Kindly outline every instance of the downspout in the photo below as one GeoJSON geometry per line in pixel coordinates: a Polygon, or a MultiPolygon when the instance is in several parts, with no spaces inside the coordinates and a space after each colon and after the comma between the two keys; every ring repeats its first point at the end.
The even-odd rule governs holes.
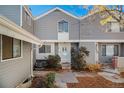
{"type": "Polygon", "coordinates": [[[79,41],[78,48],[79,50],[80,40],[80,19],[78,23],[79,23],[79,41]]]}
{"type": "Polygon", "coordinates": [[[33,52],[32,43],[31,45],[31,51],[30,56],[31,54],[30,59],[31,62],[30,63],[30,71],[31,77],[35,76],[33,74],[33,52]]]}

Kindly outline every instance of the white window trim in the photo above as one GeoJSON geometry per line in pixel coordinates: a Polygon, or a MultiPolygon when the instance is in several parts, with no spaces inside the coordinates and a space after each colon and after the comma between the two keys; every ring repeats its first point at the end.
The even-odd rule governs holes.
{"type": "Polygon", "coordinates": [[[50,54],[52,52],[52,48],[51,44],[44,44],[41,46],[45,45],[49,45],[50,47],[50,53],[40,53],[39,51],[39,47],[38,49],[38,53],[41,54],[50,54]]]}
{"type": "Polygon", "coordinates": [[[68,22],[68,32],[62,32],[64,31],[60,32],[59,29],[59,22],[63,21],[61,20],[57,21],[57,32],[60,33],[69,33],[69,22],[68,21],[63,19],[64,21],[68,22]]]}
{"type": "Polygon", "coordinates": [[[1,37],[1,62],[5,62],[15,60],[23,58],[23,41],[21,39],[21,56],[19,57],[7,59],[3,60],[2,57],[2,34],[1,37]]]}
{"type": "MultiPolygon", "coordinates": [[[[119,57],[121,52],[119,51],[121,51],[120,46],[120,44],[114,44],[116,43],[112,44],[101,44],[101,46],[104,45],[118,45],[119,50],[118,48],[119,52],[118,50],[118,55],[119,57]]],[[[108,55],[103,56],[102,53],[102,46],[101,49],[101,56],[106,57],[108,55]]]]}
{"type": "MultiPolygon", "coordinates": [[[[114,34],[119,33],[124,33],[124,31],[121,31],[120,26],[119,24],[119,32],[108,31],[108,28],[106,24],[106,31],[104,32],[109,33],[116,33],[114,34]]],[[[118,22],[116,21],[111,21],[114,22],[118,22]]]]}

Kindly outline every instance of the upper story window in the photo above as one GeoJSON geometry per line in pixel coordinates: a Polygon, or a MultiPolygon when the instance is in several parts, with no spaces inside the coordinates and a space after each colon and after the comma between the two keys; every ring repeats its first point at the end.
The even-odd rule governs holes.
{"type": "Polygon", "coordinates": [[[25,19],[29,26],[30,24],[31,26],[31,19],[30,15],[26,12],[25,13],[25,19]]]}
{"type": "Polygon", "coordinates": [[[40,48],[39,49],[39,53],[51,53],[51,46],[49,45],[44,45],[40,48]]]}
{"type": "Polygon", "coordinates": [[[110,32],[124,32],[124,26],[120,25],[119,23],[115,21],[110,21],[112,22],[108,22],[107,27],[107,31],[110,32]]]}
{"type": "Polygon", "coordinates": [[[2,60],[10,59],[14,58],[21,57],[21,40],[16,39],[6,36],[2,35],[2,60]]]}
{"type": "Polygon", "coordinates": [[[124,32],[124,25],[120,25],[120,32],[124,32]]]}
{"type": "Polygon", "coordinates": [[[68,32],[68,22],[67,22],[63,20],[58,23],[59,25],[59,32],[68,32]]]}

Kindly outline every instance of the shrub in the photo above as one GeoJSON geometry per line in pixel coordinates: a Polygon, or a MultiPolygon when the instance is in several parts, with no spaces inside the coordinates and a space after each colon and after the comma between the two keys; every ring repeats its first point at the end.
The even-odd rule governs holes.
{"type": "Polygon", "coordinates": [[[43,77],[34,77],[32,81],[31,88],[45,88],[46,86],[45,82],[45,78],[43,77]]]}
{"type": "Polygon", "coordinates": [[[60,67],[60,63],[61,59],[59,55],[49,55],[47,59],[47,67],[52,68],[56,68],[60,67]]]}
{"type": "Polygon", "coordinates": [[[101,64],[90,64],[85,67],[88,69],[88,70],[93,72],[100,71],[101,67],[101,64]]]}
{"type": "Polygon", "coordinates": [[[54,85],[55,77],[55,73],[49,73],[44,77],[37,77],[33,78],[33,79],[32,83],[31,88],[53,88],[57,86],[54,85]]]}
{"type": "Polygon", "coordinates": [[[46,82],[46,87],[49,88],[54,88],[55,87],[54,83],[55,79],[55,73],[50,73],[48,74],[47,75],[45,80],[46,82]]]}
{"type": "Polygon", "coordinates": [[[89,57],[89,51],[85,48],[87,47],[80,47],[80,49],[79,50],[75,50],[73,47],[71,51],[72,61],[72,68],[76,70],[83,70],[86,65],[86,60],[85,60],[88,55],[89,57]]]}

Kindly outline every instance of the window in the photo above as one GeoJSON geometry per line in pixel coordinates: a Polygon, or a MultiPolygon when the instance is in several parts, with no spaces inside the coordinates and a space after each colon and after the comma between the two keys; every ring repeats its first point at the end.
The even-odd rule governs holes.
{"type": "Polygon", "coordinates": [[[119,55],[118,50],[119,52],[119,48],[118,45],[114,45],[114,56],[118,56],[119,55]]]}
{"type": "Polygon", "coordinates": [[[59,32],[68,32],[68,22],[67,22],[63,20],[59,22],[59,32]]]}
{"type": "Polygon", "coordinates": [[[108,22],[108,31],[111,32],[120,32],[120,27],[118,22],[112,21],[114,22],[108,22]]]}
{"type": "Polygon", "coordinates": [[[21,57],[21,41],[17,39],[16,39],[6,36],[3,35],[2,38],[2,60],[14,58],[21,57]]]}
{"type": "Polygon", "coordinates": [[[102,45],[102,56],[106,56],[106,45],[102,45]]]}
{"type": "Polygon", "coordinates": [[[102,45],[102,56],[118,56],[119,54],[119,46],[117,45],[102,45]]]}
{"type": "Polygon", "coordinates": [[[16,39],[13,39],[13,56],[14,58],[22,56],[21,55],[21,41],[16,39]]]}
{"type": "Polygon", "coordinates": [[[67,48],[66,47],[62,47],[62,52],[67,52],[67,48]]]}
{"type": "Polygon", "coordinates": [[[108,22],[107,27],[107,31],[110,32],[123,32],[124,30],[124,26],[120,25],[118,22],[114,21],[110,22],[108,22]]]}
{"type": "Polygon", "coordinates": [[[120,32],[124,32],[124,26],[122,25],[120,25],[120,32]]]}
{"type": "Polygon", "coordinates": [[[51,53],[51,46],[49,45],[44,45],[40,48],[39,49],[39,53],[51,53]]]}

